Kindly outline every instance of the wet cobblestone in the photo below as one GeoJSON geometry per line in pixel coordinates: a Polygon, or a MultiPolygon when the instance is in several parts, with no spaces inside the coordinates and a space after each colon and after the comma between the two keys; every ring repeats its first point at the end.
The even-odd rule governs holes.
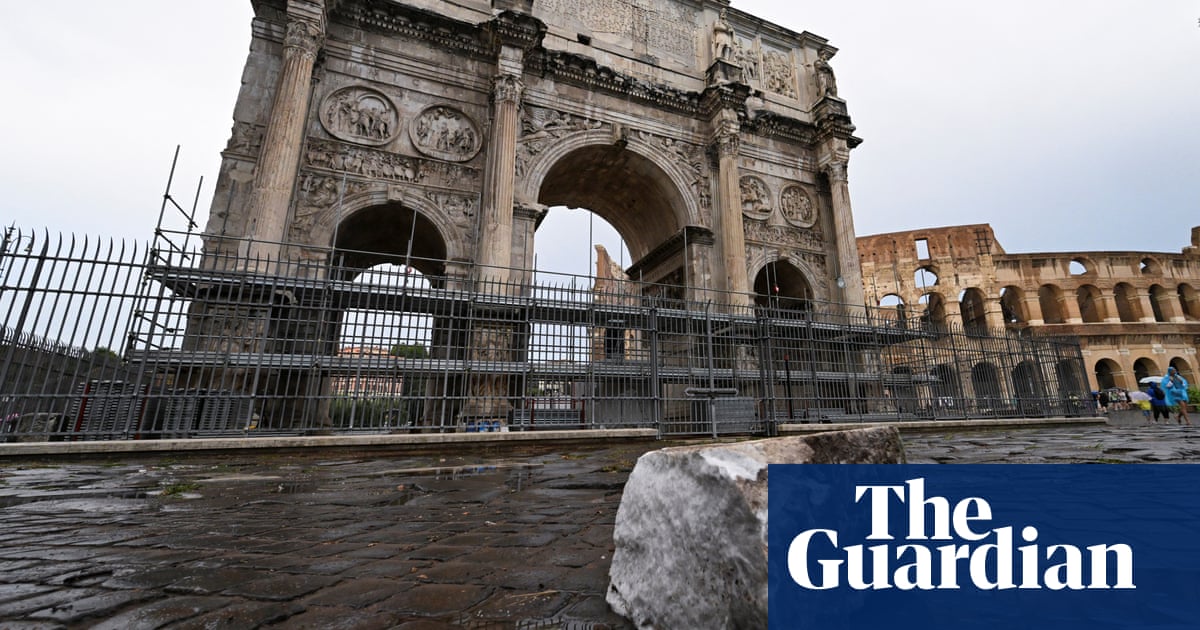
{"type": "MultiPolygon", "coordinates": [[[[613,524],[622,486],[638,455],[665,443],[643,442],[600,447],[513,450],[433,456],[377,453],[229,454],[218,456],[126,456],[110,459],[0,460],[0,628],[497,628],[565,628],[580,630],[629,627],[604,604],[613,524]]],[[[1200,462],[1200,429],[1146,424],[1128,417],[1109,426],[925,432],[903,436],[911,463],[1095,463],[1200,462]]]]}

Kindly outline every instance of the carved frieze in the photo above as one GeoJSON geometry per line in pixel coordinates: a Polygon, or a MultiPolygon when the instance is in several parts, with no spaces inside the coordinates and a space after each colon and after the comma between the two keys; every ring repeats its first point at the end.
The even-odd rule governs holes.
{"type": "Polygon", "coordinates": [[[327,96],[322,103],[319,117],[324,128],[334,137],[347,141],[370,146],[379,146],[391,142],[398,133],[400,121],[397,108],[386,95],[373,89],[357,86],[352,86],[337,90],[327,96]]]}
{"type": "Polygon", "coordinates": [[[426,192],[425,197],[437,206],[449,220],[462,229],[467,229],[472,226],[478,209],[478,196],[436,191],[426,192]]]}
{"type": "Polygon", "coordinates": [[[735,62],[741,66],[743,70],[743,75],[746,82],[752,84],[757,84],[760,78],[760,69],[759,52],[754,41],[739,38],[735,40],[734,47],[734,56],[735,62]]]}
{"type": "Polygon", "coordinates": [[[780,209],[785,219],[794,226],[806,228],[812,226],[816,220],[815,205],[810,195],[799,185],[789,185],[782,190],[780,197],[780,209]]]}
{"type": "Polygon", "coordinates": [[[530,106],[523,109],[521,137],[517,140],[516,161],[516,173],[518,177],[523,177],[531,160],[559,140],[574,133],[605,128],[605,123],[581,116],[534,106],[530,106]]]}
{"type": "Polygon", "coordinates": [[[793,249],[800,249],[821,252],[825,247],[825,243],[822,233],[816,226],[809,228],[799,228],[790,226],[774,225],[768,225],[759,220],[743,219],[743,226],[746,241],[777,245],[793,249]]]}
{"type": "Polygon", "coordinates": [[[772,209],[771,193],[766,183],[759,177],[748,175],[740,179],[740,188],[744,215],[750,218],[762,220],[770,216],[772,209]]]}
{"type": "Polygon", "coordinates": [[[473,158],[479,151],[482,145],[482,139],[478,126],[468,116],[457,110],[446,106],[434,106],[425,110],[413,120],[409,127],[410,139],[417,150],[428,156],[453,162],[464,162],[473,158]]]}
{"type": "Polygon", "coordinates": [[[797,98],[796,90],[795,69],[790,57],[785,53],[773,50],[767,52],[764,56],[764,67],[765,87],[768,91],[791,98],[797,98]]]}
{"type": "Polygon", "coordinates": [[[242,122],[235,122],[233,126],[231,136],[225,149],[226,152],[246,157],[255,158],[259,155],[265,135],[265,126],[242,122]]]}
{"type": "Polygon", "coordinates": [[[704,152],[701,146],[672,138],[662,136],[639,130],[635,133],[640,141],[661,150],[674,157],[676,163],[691,179],[691,186],[702,208],[708,208],[711,201],[709,178],[709,173],[705,166],[706,161],[704,152]]]}
{"type": "Polygon", "coordinates": [[[296,211],[289,228],[289,237],[292,242],[298,243],[311,242],[310,236],[314,226],[319,223],[326,223],[337,210],[338,200],[359,194],[367,190],[368,184],[360,181],[350,180],[343,181],[336,177],[307,173],[302,176],[298,193],[296,211]]]}
{"type": "Polygon", "coordinates": [[[406,183],[412,183],[449,188],[477,188],[480,183],[480,170],[456,164],[426,160],[334,142],[310,139],[305,156],[305,165],[312,168],[343,172],[352,176],[406,183]]]}

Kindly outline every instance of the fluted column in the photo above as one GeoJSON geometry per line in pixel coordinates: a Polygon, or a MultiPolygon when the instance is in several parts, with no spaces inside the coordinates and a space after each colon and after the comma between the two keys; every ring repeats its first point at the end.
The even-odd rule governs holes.
{"type": "Polygon", "coordinates": [[[508,277],[508,270],[511,265],[512,231],[515,178],[515,156],[517,137],[520,129],[518,114],[524,86],[518,75],[510,73],[502,73],[493,80],[493,120],[485,169],[479,253],[477,261],[480,266],[479,277],[504,282],[508,277]]]}
{"type": "Polygon", "coordinates": [[[724,123],[715,140],[718,163],[717,232],[720,240],[722,269],[719,276],[722,280],[722,289],[730,293],[729,298],[731,305],[741,306],[750,304],[750,300],[741,199],[739,170],[737,162],[740,144],[736,123],[724,123]]]}
{"type": "Polygon", "coordinates": [[[823,166],[829,181],[840,272],[837,283],[840,288],[840,294],[837,299],[848,306],[861,307],[864,303],[864,292],[854,229],[847,174],[847,162],[843,160],[833,160],[823,166]]]}
{"type": "Polygon", "coordinates": [[[251,219],[249,255],[256,258],[277,258],[280,254],[280,243],[285,239],[291,195],[295,184],[309,106],[314,62],[324,38],[324,26],[321,10],[323,3],[294,3],[305,10],[303,16],[294,15],[290,4],[282,57],[283,61],[278,84],[256,170],[249,202],[249,215],[251,219]]]}

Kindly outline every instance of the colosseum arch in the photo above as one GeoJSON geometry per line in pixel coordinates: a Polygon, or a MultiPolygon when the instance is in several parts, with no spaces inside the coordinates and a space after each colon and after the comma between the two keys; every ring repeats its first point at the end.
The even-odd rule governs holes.
{"type": "Polygon", "coordinates": [[[1066,322],[1066,313],[1063,303],[1063,290],[1056,285],[1050,284],[1044,284],[1039,287],[1038,292],[1039,305],[1042,315],[1043,322],[1047,324],[1060,324],[1066,322]]]}

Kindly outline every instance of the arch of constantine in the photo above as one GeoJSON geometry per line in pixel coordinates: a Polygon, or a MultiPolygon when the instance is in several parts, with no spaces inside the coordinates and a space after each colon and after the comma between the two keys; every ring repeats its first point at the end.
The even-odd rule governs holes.
{"type": "Polygon", "coordinates": [[[1007,253],[997,241],[990,225],[981,224],[933,228],[858,237],[867,301],[941,324],[972,330],[1008,330],[1035,336],[1063,336],[1079,338],[1091,389],[1140,389],[1139,379],[1162,374],[1173,365],[1193,384],[1200,373],[1196,349],[1200,348],[1200,227],[1193,228],[1191,242],[1178,253],[1121,251],[1091,252],[1007,253]]]}
{"type": "Polygon", "coordinates": [[[859,144],[827,63],[835,49],[817,35],[794,32],[738,11],[722,0],[473,0],[459,1],[281,0],[254,2],[253,40],[205,236],[208,252],[286,261],[325,259],[331,251],[374,252],[375,256],[346,258],[364,269],[391,256],[417,260],[422,273],[474,280],[519,281],[530,267],[536,227],[549,206],[587,207],[617,227],[635,260],[628,273],[642,281],[680,285],[679,294],[697,298],[712,290],[730,294],[723,302],[750,303],[757,275],[773,262],[797,276],[795,297],[858,305],[863,304],[846,175],[849,150],[859,144]]]}

